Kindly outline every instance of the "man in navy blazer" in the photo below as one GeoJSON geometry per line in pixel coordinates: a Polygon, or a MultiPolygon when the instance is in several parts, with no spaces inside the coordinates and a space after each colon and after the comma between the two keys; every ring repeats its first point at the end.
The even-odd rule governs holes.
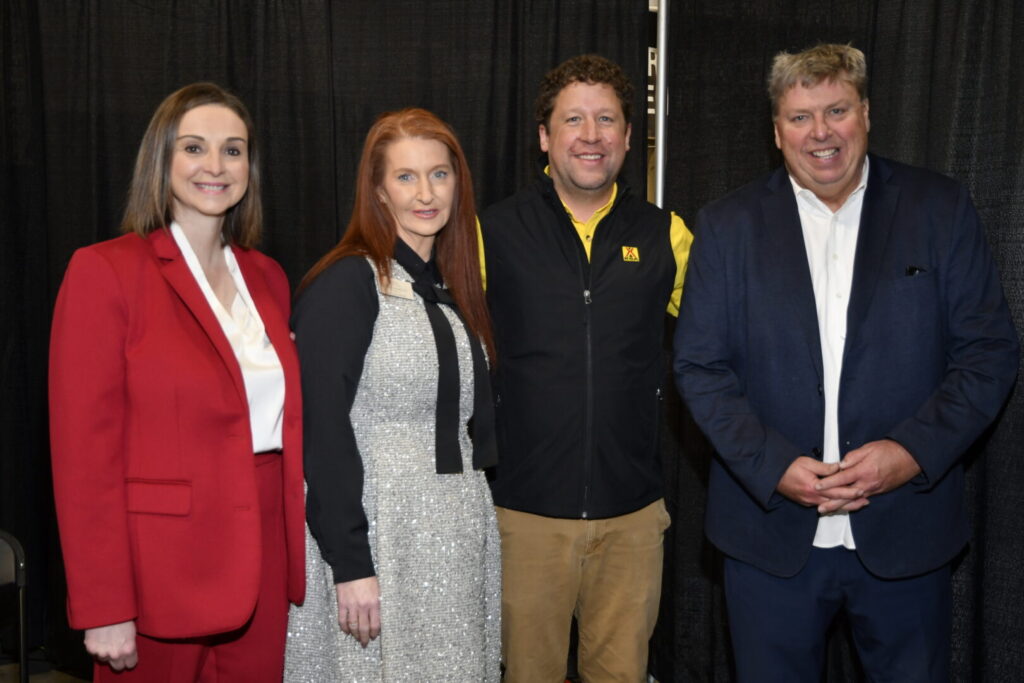
{"type": "Polygon", "coordinates": [[[706,532],[725,556],[725,589],[738,677],[742,681],[820,681],[827,627],[840,610],[847,613],[864,669],[872,681],[948,681],[951,628],[950,563],[968,539],[961,456],[997,415],[1016,377],[1019,353],[1016,335],[979,219],[966,190],[950,178],[867,154],[869,120],[864,54],[848,45],[820,45],[803,52],[776,56],[769,79],[776,142],[786,166],[705,207],[699,214],[675,342],[675,372],[682,395],[716,451],[710,474],[706,532]]]}

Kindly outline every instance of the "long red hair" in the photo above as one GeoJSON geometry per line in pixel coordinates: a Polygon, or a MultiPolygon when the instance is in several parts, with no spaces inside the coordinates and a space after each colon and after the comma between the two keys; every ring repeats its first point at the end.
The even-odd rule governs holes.
{"type": "Polygon", "coordinates": [[[449,151],[456,181],[454,200],[448,223],[438,234],[434,242],[436,264],[470,331],[483,341],[493,362],[495,355],[489,315],[482,286],[476,227],[476,211],[470,171],[463,150],[450,127],[430,111],[418,108],[409,108],[384,114],[377,119],[367,134],[359,164],[353,212],[345,233],[340,242],[319,260],[304,277],[299,287],[299,292],[331,265],[342,258],[355,255],[367,257],[375,263],[382,285],[389,279],[397,231],[393,216],[375,197],[383,182],[387,148],[402,138],[419,138],[440,141],[449,151]]]}

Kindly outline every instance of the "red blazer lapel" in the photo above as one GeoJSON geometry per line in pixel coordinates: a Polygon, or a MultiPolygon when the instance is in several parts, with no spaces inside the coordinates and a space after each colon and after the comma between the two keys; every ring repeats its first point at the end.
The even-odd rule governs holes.
{"type": "Polygon", "coordinates": [[[232,379],[243,405],[247,406],[248,402],[240,367],[233,351],[218,321],[168,229],[158,229],[149,234],[148,239],[158,260],[161,273],[200,325],[222,359],[232,379]]]}
{"type": "Polygon", "coordinates": [[[286,361],[280,350],[289,348],[292,343],[288,326],[288,310],[282,310],[278,302],[269,288],[263,271],[252,259],[249,251],[233,246],[233,251],[253,302],[264,324],[266,332],[286,370],[286,361]]]}

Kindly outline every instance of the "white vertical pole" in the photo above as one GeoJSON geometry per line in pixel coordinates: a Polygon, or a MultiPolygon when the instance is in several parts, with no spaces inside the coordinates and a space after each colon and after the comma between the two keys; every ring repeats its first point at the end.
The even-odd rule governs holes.
{"type": "Polygon", "coordinates": [[[666,94],[668,50],[668,17],[670,0],[659,0],[658,4],[655,111],[655,203],[659,208],[663,206],[665,180],[665,161],[667,137],[666,104],[666,94]]]}
{"type": "MultiPolygon", "coordinates": [[[[668,13],[670,0],[658,0],[657,36],[656,77],[655,121],[655,204],[663,209],[665,166],[666,134],[666,83],[668,51],[668,13]]],[[[648,675],[648,683],[657,683],[653,676],[648,675]]]]}

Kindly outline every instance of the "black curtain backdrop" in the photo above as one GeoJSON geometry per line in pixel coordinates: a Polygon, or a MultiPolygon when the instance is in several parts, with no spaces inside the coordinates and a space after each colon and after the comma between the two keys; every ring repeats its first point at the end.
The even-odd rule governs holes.
{"type": "MultiPolygon", "coordinates": [[[[197,80],[213,80],[239,93],[253,112],[262,149],[267,226],[262,248],[282,263],[293,283],[339,238],[347,221],[358,154],[366,131],[378,112],[414,104],[431,109],[453,124],[466,150],[481,207],[505,196],[530,179],[538,152],[531,105],[542,73],[571,55],[595,50],[624,65],[637,87],[633,137],[624,177],[643,192],[647,47],[651,43],[646,0],[260,0],[2,0],[0,15],[0,320],[0,526],[19,536],[29,553],[32,643],[65,668],[88,672],[79,634],[68,631],[63,612],[64,588],[50,491],[45,378],[50,313],[63,270],[73,249],[115,235],[138,143],[156,104],[174,89],[197,80]]],[[[669,149],[666,203],[691,223],[698,207],[778,165],[762,78],[773,53],[823,40],[851,42],[866,51],[871,69],[872,150],[939,170],[967,182],[984,219],[1019,330],[1024,328],[1024,138],[1024,96],[1015,74],[1024,60],[1024,12],[1016,0],[883,0],[854,2],[674,0],[669,57],[669,149]]],[[[957,680],[1016,681],[1024,669],[1020,600],[1024,588],[1022,523],[1024,391],[1018,391],[997,427],[970,457],[969,498],[975,526],[974,542],[955,572],[954,670],[957,680]]],[[[652,671],[662,682],[731,680],[718,556],[702,537],[708,447],[675,397],[670,395],[663,448],[673,526],[668,534],[662,615],[652,648],[652,671]]],[[[855,660],[840,627],[829,667],[829,681],[858,680],[855,660]]]]}
{"type": "MultiPolygon", "coordinates": [[[[934,169],[966,183],[982,216],[1018,331],[1024,331],[1024,97],[1018,71],[1024,63],[1024,9],[1019,0],[884,0],[851,2],[678,0],[671,3],[670,30],[666,204],[691,222],[702,205],[782,164],[773,141],[765,76],[775,53],[798,50],[820,41],[851,43],[868,55],[872,152],[934,169]]],[[[1021,596],[1024,591],[1024,524],[1021,513],[1024,502],[1024,389],[1019,385],[996,425],[968,455],[968,503],[974,534],[968,551],[958,560],[954,577],[953,681],[1020,681],[1024,676],[1024,619],[1021,596]]],[[[673,394],[663,449],[673,523],[666,546],[665,596],[653,645],[652,669],[661,681],[732,681],[719,556],[702,535],[710,448],[673,394]]],[[[830,642],[828,681],[862,680],[844,623],[838,625],[830,642]]]]}
{"type": "MultiPolygon", "coordinates": [[[[407,106],[430,108],[453,125],[465,148],[481,206],[505,197],[531,178],[539,151],[532,107],[537,85],[547,69],[575,54],[598,51],[621,64],[637,85],[635,139],[643,141],[649,8],[636,0],[515,1],[329,0],[3,0],[0,4],[0,70],[3,80],[0,126],[0,284],[0,526],[21,538],[29,557],[31,645],[45,645],[49,658],[87,678],[89,669],[78,634],[68,630],[64,614],[64,586],[50,488],[46,403],[46,359],[51,308],[69,256],[76,248],[116,235],[137,147],[151,114],[165,95],[190,82],[212,79],[239,94],[252,112],[262,150],[266,228],[262,249],[281,262],[293,283],[342,235],[350,211],[356,166],[365,134],[379,112],[407,106]]],[[[627,178],[644,192],[645,162],[641,152],[628,158],[627,178]]],[[[14,646],[13,633],[0,634],[7,650],[14,646]]]]}

